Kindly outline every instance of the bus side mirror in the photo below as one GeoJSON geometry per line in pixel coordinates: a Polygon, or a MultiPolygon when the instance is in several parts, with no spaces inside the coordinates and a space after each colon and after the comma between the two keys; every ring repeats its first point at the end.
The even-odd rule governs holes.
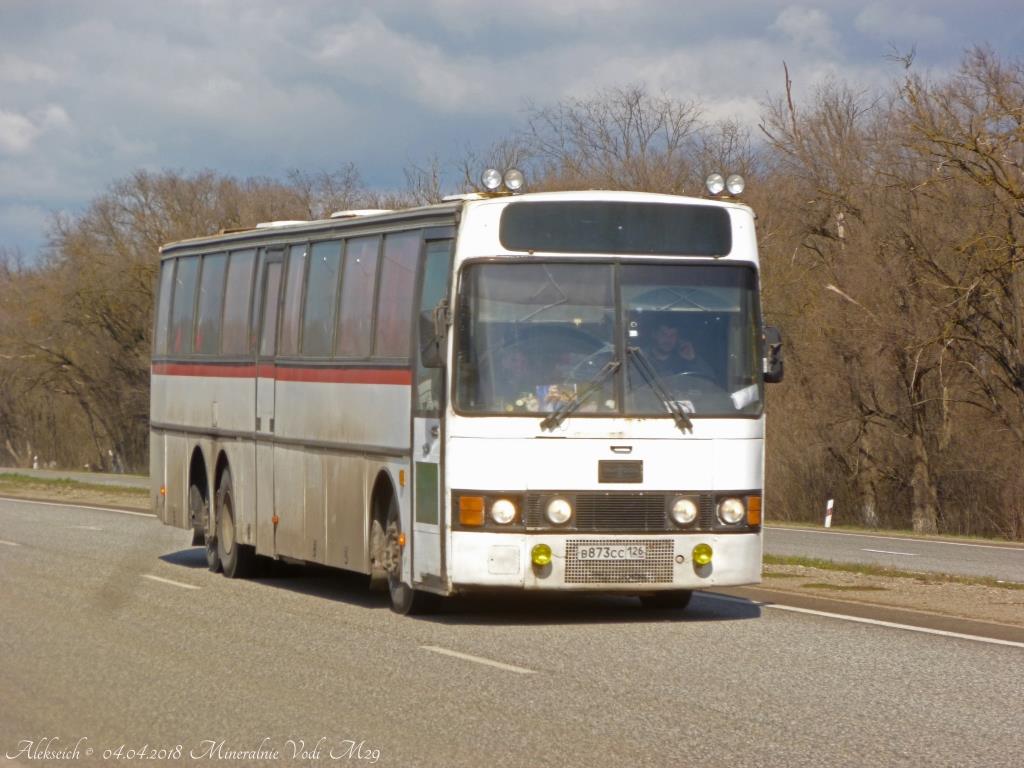
{"type": "Polygon", "coordinates": [[[444,368],[444,352],[446,347],[447,329],[450,322],[450,314],[447,300],[443,300],[432,310],[424,310],[420,313],[419,324],[420,352],[422,365],[426,368],[444,368]]]}
{"type": "Polygon", "coordinates": [[[778,383],[782,381],[784,376],[784,365],[781,333],[777,327],[771,326],[764,326],[764,343],[765,355],[763,379],[765,383],[778,383]]]}

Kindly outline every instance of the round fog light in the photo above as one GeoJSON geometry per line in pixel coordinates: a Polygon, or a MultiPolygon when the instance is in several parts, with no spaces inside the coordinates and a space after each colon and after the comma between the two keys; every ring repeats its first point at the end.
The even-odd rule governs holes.
{"type": "Polygon", "coordinates": [[[695,565],[700,566],[705,566],[711,563],[713,556],[713,551],[710,545],[702,543],[695,546],[692,551],[692,558],[695,565]]]}
{"type": "Polygon", "coordinates": [[[510,191],[517,192],[523,188],[525,182],[525,178],[523,173],[517,169],[509,169],[504,176],[504,181],[505,185],[510,191]]]}
{"type": "Polygon", "coordinates": [[[515,519],[516,513],[516,508],[514,503],[507,499],[498,499],[493,504],[491,508],[491,517],[496,523],[504,525],[511,523],[515,519]]]}
{"type": "Polygon", "coordinates": [[[684,526],[691,524],[696,519],[698,512],[697,506],[691,499],[685,498],[677,498],[674,502],[671,508],[671,515],[672,519],[677,525],[684,526]]]}
{"type": "Polygon", "coordinates": [[[502,182],[502,174],[496,169],[491,168],[484,171],[481,178],[482,183],[485,189],[492,191],[498,189],[502,182]]]}
{"type": "Polygon", "coordinates": [[[740,174],[732,174],[727,177],[725,184],[726,188],[730,195],[740,195],[744,191],[745,185],[745,180],[740,174]]]}
{"type": "Polygon", "coordinates": [[[552,559],[552,551],[549,545],[545,544],[536,544],[531,551],[531,558],[534,565],[543,567],[551,563],[552,559]]]}
{"type": "Polygon", "coordinates": [[[716,195],[721,194],[725,187],[725,180],[721,173],[711,173],[706,179],[706,188],[711,195],[716,195]]]}

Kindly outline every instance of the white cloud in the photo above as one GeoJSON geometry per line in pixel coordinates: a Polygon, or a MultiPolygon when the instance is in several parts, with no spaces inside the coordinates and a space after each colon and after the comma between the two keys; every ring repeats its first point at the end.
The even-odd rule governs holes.
{"type": "Polygon", "coordinates": [[[837,46],[837,36],[833,29],[828,15],[817,9],[798,6],[787,6],[777,17],[771,27],[779,31],[794,44],[810,48],[823,49],[831,49],[837,46]]]}
{"type": "Polygon", "coordinates": [[[16,112],[0,111],[0,152],[15,155],[23,154],[29,151],[41,135],[51,130],[68,129],[71,125],[70,118],[62,107],[52,104],[27,116],[16,112]]]}
{"type": "Polygon", "coordinates": [[[0,82],[18,83],[43,82],[53,82],[56,78],[56,73],[50,68],[46,66],[9,53],[0,54],[0,82]]]}
{"type": "Polygon", "coordinates": [[[25,116],[14,112],[0,111],[0,151],[12,154],[22,154],[30,148],[38,135],[38,128],[25,116]]]}
{"type": "Polygon", "coordinates": [[[877,39],[885,41],[895,40],[934,41],[940,40],[945,36],[946,30],[945,23],[939,18],[931,14],[919,13],[909,9],[881,3],[872,3],[862,10],[857,16],[854,22],[856,29],[877,39]]]}

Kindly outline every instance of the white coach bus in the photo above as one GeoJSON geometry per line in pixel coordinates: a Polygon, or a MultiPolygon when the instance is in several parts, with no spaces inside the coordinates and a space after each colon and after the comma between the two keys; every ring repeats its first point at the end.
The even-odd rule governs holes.
{"type": "Polygon", "coordinates": [[[165,245],[162,251],[152,361],[151,462],[154,507],[165,524],[195,531],[192,543],[205,546],[209,565],[231,577],[251,576],[260,557],[313,562],[358,572],[388,586],[393,608],[402,613],[427,610],[442,596],[476,590],[568,590],[631,593],[653,607],[684,607],[693,589],[761,581],[764,383],[781,379],[781,346],[773,329],[762,327],[754,217],[749,208],[721,195],[713,199],[621,192],[502,193],[495,190],[410,210],[342,212],[325,221],[283,222],[165,245]]]}

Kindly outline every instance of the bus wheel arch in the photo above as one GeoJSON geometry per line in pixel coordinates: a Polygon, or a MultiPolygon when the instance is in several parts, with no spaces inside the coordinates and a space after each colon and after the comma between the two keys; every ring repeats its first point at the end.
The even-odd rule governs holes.
{"type": "Polygon", "coordinates": [[[375,479],[370,497],[369,561],[370,565],[370,585],[372,589],[383,590],[387,585],[387,571],[385,563],[386,526],[388,514],[392,501],[396,496],[392,479],[386,470],[380,470],[375,479]]]}

